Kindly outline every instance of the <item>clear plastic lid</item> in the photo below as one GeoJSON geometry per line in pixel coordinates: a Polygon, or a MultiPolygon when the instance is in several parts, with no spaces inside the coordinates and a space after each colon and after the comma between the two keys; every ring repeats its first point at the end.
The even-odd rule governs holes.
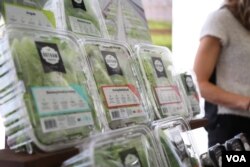
{"type": "Polygon", "coordinates": [[[103,17],[106,23],[108,32],[111,38],[116,40],[125,41],[133,46],[135,44],[141,42],[148,43],[152,43],[150,34],[142,3],[142,1],[140,0],[133,1],[129,0],[121,0],[123,1],[117,0],[108,1],[106,0],[99,0],[103,17]]]}
{"type": "Polygon", "coordinates": [[[87,57],[90,67],[91,71],[93,75],[103,104],[105,108],[105,114],[110,128],[113,129],[128,126],[131,124],[147,123],[152,120],[153,112],[151,109],[144,86],[142,83],[141,76],[136,65],[135,60],[129,48],[125,44],[114,41],[95,39],[81,40],[82,45],[84,46],[87,53],[87,57]]]}
{"type": "Polygon", "coordinates": [[[105,23],[102,17],[99,4],[97,0],[49,0],[44,6],[44,8],[53,11],[56,19],[57,28],[72,31],[72,32],[86,36],[103,37],[107,38],[108,36],[105,23]]]}
{"type": "Polygon", "coordinates": [[[193,117],[199,116],[197,115],[201,114],[200,99],[201,98],[199,89],[198,84],[196,80],[196,77],[194,72],[188,71],[190,72],[186,72],[179,74],[183,85],[184,87],[185,92],[187,96],[187,100],[189,101],[190,105],[191,109],[190,107],[193,117]]]}
{"type": "Polygon", "coordinates": [[[237,138],[233,138],[229,140],[228,139],[225,143],[225,146],[227,151],[245,151],[244,146],[241,140],[237,138]]]}
{"type": "Polygon", "coordinates": [[[190,129],[188,125],[185,120],[181,117],[169,117],[152,123],[153,132],[158,144],[159,152],[160,150],[162,160],[169,166],[173,166],[182,167],[182,166],[189,167],[196,167],[201,166],[200,163],[199,158],[194,140],[193,140],[191,135],[189,132],[190,129]]]}
{"type": "Polygon", "coordinates": [[[143,80],[145,84],[147,89],[147,93],[150,98],[151,102],[154,106],[154,109],[157,116],[159,118],[176,115],[185,117],[190,118],[192,113],[188,112],[188,107],[189,103],[187,103],[186,98],[183,87],[180,81],[175,77],[175,73],[172,61],[170,51],[166,47],[162,47],[153,45],[145,44],[140,44],[135,46],[138,61],[139,61],[140,68],[142,72],[144,80],[143,80]]]}
{"type": "Polygon", "coordinates": [[[208,151],[209,156],[212,162],[214,167],[222,167],[222,152],[226,151],[226,149],[224,145],[217,143],[217,144],[209,148],[208,151]]]}
{"type": "Polygon", "coordinates": [[[237,135],[233,138],[240,139],[243,144],[245,151],[250,151],[250,144],[247,138],[246,134],[242,133],[241,133],[237,135]]]}
{"type": "Polygon", "coordinates": [[[53,12],[44,10],[43,9],[42,3],[46,2],[45,1],[45,0],[42,1],[38,0],[4,0],[0,1],[0,12],[3,14],[5,23],[8,24],[13,24],[26,25],[39,27],[54,28],[55,28],[55,23],[56,21],[53,12]]]}
{"type": "Polygon", "coordinates": [[[145,126],[140,125],[138,126],[133,126],[129,127],[108,132],[97,136],[85,145],[81,154],[70,159],[63,164],[64,167],[69,166],[75,166],[79,165],[93,167],[99,166],[106,167],[121,167],[125,166],[152,167],[158,167],[162,166],[162,162],[158,158],[158,154],[156,150],[156,147],[154,139],[149,129],[145,126]],[[79,161],[82,160],[82,162],[79,161]]]}
{"type": "MultiPolygon", "coordinates": [[[[82,66],[85,66],[86,60],[74,36],[66,32],[36,29],[31,29],[27,27],[13,26],[9,26],[3,31],[9,43],[11,54],[15,64],[13,71],[13,76],[17,78],[18,82],[14,82],[14,85],[23,82],[23,86],[24,91],[20,91],[20,93],[1,105],[1,115],[7,118],[11,118],[17,110],[22,108],[26,113],[26,117],[29,118],[26,122],[31,125],[32,130],[27,134],[32,142],[40,149],[44,151],[53,151],[73,146],[80,143],[88,136],[102,129],[99,119],[100,104],[95,96],[97,89],[87,89],[94,86],[94,82],[89,71],[84,70],[82,66]]],[[[18,91],[11,86],[12,91],[5,91],[5,96],[11,92],[18,91]]],[[[16,142],[9,142],[16,144],[11,146],[11,148],[18,147],[16,142]]],[[[3,83],[4,77],[0,78],[1,86],[3,83]]],[[[16,140],[12,136],[11,141],[16,140]]],[[[10,124],[8,127],[13,131],[10,124]]],[[[21,126],[25,123],[19,123],[21,126]]],[[[15,137],[15,134],[10,135],[15,137]]]]}

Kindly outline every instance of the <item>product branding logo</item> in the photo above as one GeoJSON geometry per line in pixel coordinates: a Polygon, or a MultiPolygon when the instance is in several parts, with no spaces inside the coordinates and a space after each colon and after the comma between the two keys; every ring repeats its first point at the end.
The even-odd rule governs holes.
{"type": "Polygon", "coordinates": [[[53,64],[57,64],[59,61],[59,55],[57,51],[50,47],[46,46],[42,48],[41,51],[42,58],[48,63],[53,64]]]}
{"type": "Polygon", "coordinates": [[[162,62],[158,60],[155,60],[154,64],[155,66],[157,71],[162,72],[163,72],[164,68],[162,62]]]}
{"type": "Polygon", "coordinates": [[[123,75],[123,73],[119,64],[119,61],[118,60],[115,52],[103,51],[101,51],[102,55],[104,59],[107,70],[109,75],[115,75],[113,74],[123,75]]]}
{"type": "Polygon", "coordinates": [[[74,8],[80,8],[84,10],[85,12],[86,10],[86,6],[85,8],[84,0],[72,0],[72,4],[74,8]]]}
{"type": "Polygon", "coordinates": [[[110,55],[106,55],[105,58],[106,63],[112,68],[117,68],[118,66],[118,62],[116,58],[114,56],[110,55]]]}
{"type": "Polygon", "coordinates": [[[152,57],[152,61],[156,72],[158,78],[163,77],[167,77],[165,70],[165,68],[161,59],[161,58],[156,57],[152,57]]]}
{"type": "Polygon", "coordinates": [[[131,149],[126,150],[119,153],[120,157],[122,161],[122,163],[124,166],[125,167],[142,167],[138,152],[137,151],[135,148],[131,148],[131,149]]]}
{"type": "Polygon", "coordinates": [[[56,44],[40,42],[36,42],[35,41],[36,45],[40,58],[41,62],[43,66],[45,74],[46,73],[55,71],[59,72],[66,73],[62,59],[60,53],[56,44]]]}

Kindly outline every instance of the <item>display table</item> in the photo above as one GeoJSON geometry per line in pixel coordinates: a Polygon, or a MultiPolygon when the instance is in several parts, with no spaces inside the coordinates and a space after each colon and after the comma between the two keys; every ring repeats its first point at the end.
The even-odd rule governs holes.
{"type": "Polygon", "coordinates": [[[0,167],[60,167],[63,161],[64,161],[77,154],[78,152],[78,150],[76,149],[72,149],[61,151],[50,153],[37,153],[30,155],[28,155],[24,153],[14,153],[14,152],[7,149],[3,150],[0,150],[0,167]]]}
{"type": "Polygon", "coordinates": [[[208,123],[208,119],[204,118],[200,118],[202,119],[195,119],[190,121],[189,124],[192,130],[193,129],[194,129],[206,126],[208,123]]]}

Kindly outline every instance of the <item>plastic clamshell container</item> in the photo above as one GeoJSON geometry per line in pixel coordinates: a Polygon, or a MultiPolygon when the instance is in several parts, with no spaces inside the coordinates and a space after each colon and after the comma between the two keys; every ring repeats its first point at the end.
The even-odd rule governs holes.
{"type": "Polygon", "coordinates": [[[106,40],[98,39],[88,39],[84,40],[81,40],[81,44],[85,49],[87,53],[87,57],[91,71],[94,77],[99,93],[101,99],[105,110],[105,114],[108,124],[109,128],[115,129],[128,126],[132,124],[137,124],[146,123],[150,122],[153,118],[153,112],[146,93],[144,85],[142,83],[142,79],[137,66],[136,65],[135,60],[129,47],[126,45],[117,41],[106,40]]]}
{"type": "Polygon", "coordinates": [[[103,17],[106,23],[108,32],[110,36],[110,38],[118,40],[125,41],[133,46],[135,44],[140,42],[151,43],[152,43],[150,33],[145,15],[143,8],[142,1],[140,0],[135,1],[127,0],[121,0],[123,1],[115,0],[110,1],[104,0],[105,1],[99,0],[102,12],[103,17]]]}
{"type": "Polygon", "coordinates": [[[11,149],[22,149],[25,145],[31,149],[26,151],[32,152],[32,147],[27,146],[28,143],[32,143],[41,150],[48,152],[71,147],[83,142],[83,140],[91,135],[96,133],[103,128],[102,124],[99,120],[99,113],[102,109],[97,96],[97,90],[94,86],[94,81],[89,71],[85,68],[87,63],[83,51],[78,44],[75,36],[67,32],[30,28],[16,25],[3,28],[4,34],[4,40],[8,40],[7,50],[11,50],[11,56],[14,62],[15,66],[7,75],[6,81],[11,77],[15,78],[8,87],[4,86],[5,76],[0,78],[0,87],[6,89],[0,92],[1,100],[9,96],[0,106],[0,116],[4,117],[7,135],[7,143],[11,149]]]}
{"type": "Polygon", "coordinates": [[[146,84],[147,93],[149,97],[152,104],[153,104],[155,113],[158,118],[162,118],[170,116],[182,116],[186,118],[191,118],[192,113],[188,111],[189,105],[184,90],[183,86],[179,79],[175,77],[175,73],[171,57],[171,54],[168,48],[164,47],[147,44],[140,44],[135,46],[135,49],[140,68],[143,75],[143,79],[145,86],[146,84]]]}
{"type": "Polygon", "coordinates": [[[71,167],[82,166],[95,167],[99,166],[104,167],[121,167],[125,166],[152,167],[158,167],[162,166],[162,162],[158,159],[155,141],[150,130],[147,126],[141,125],[137,125],[111,131],[96,136],[83,146],[82,151],[80,154],[64,162],[62,166],[65,167],[71,167]]]}
{"type": "Polygon", "coordinates": [[[3,20],[7,25],[11,24],[28,25],[34,27],[34,26],[39,27],[51,28],[55,28],[56,21],[54,15],[52,11],[43,10],[43,6],[42,5],[45,1],[46,0],[41,1],[37,0],[3,0],[1,1],[0,2],[0,11],[3,15],[4,16],[4,20],[3,20]]]}
{"type": "Polygon", "coordinates": [[[247,134],[241,133],[237,135],[233,138],[240,139],[244,147],[245,151],[250,151],[250,145],[246,135],[247,134]]]}
{"type": "Polygon", "coordinates": [[[158,148],[161,156],[162,161],[168,166],[183,167],[181,166],[193,167],[197,167],[201,166],[200,162],[199,157],[196,151],[196,146],[189,131],[190,129],[188,125],[185,120],[181,117],[169,117],[161,120],[156,121],[152,122],[151,126],[153,130],[154,135],[158,144],[158,148]]]}
{"type": "Polygon", "coordinates": [[[198,88],[197,82],[194,81],[196,81],[194,75],[195,77],[195,73],[185,72],[186,73],[181,73],[180,76],[182,83],[184,87],[185,93],[187,97],[188,102],[190,103],[191,111],[189,111],[193,113],[192,116],[194,117],[200,114],[201,113],[200,104],[199,105],[200,99],[200,94],[198,88]]]}
{"type": "Polygon", "coordinates": [[[227,151],[245,151],[244,146],[240,139],[235,138],[231,138],[233,139],[228,140],[225,142],[225,146],[227,151]]]}
{"type": "Polygon", "coordinates": [[[222,152],[225,151],[226,151],[226,149],[224,145],[218,143],[218,144],[215,145],[209,148],[208,151],[209,156],[212,162],[214,167],[222,167],[222,152]]]}
{"type": "Polygon", "coordinates": [[[57,22],[56,23],[56,27],[60,29],[67,30],[71,31],[78,34],[86,36],[103,37],[107,38],[109,36],[108,35],[105,23],[101,14],[99,3],[97,0],[50,0],[44,5],[44,9],[46,9],[54,12],[55,17],[57,22]]]}

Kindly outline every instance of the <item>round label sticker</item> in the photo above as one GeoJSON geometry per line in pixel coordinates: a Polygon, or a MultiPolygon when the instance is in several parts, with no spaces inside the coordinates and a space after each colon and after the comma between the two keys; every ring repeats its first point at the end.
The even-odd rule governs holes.
{"type": "Polygon", "coordinates": [[[133,167],[131,166],[136,167],[141,167],[138,157],[136,157],[136,156],[132,154],[128,154],[124,162],[124,165],[127,167],[127,166],[130,167],[130,166],[133,167]]]}
{"type": "Polygon", "coordinates": [[[158,60],[155,60],[154,63],[156,70],[160,72],[163,72],[164,68],[162,62],[158,60]]]}
{"type": "Polygon", "coordinates": [[[81,4],[83,0],[74,0],[75,3],[81,4]]]}
{"type": "Polygon", "coordinates": [[[110,66],[109,67],[113,68],[117,68],[118,67],[118,63],[116,58],[114,56],[110,55],[106,55],[105,58],[106,63],[110,66]]]}
{"type": "Polygon", "coordinates": [[[41,51],[42,58],[48,63],[53,64],[57,64],[59,61],[60,60],[58,52],[54,49],[50,47],[46,46],[42,48],[41,51]]]}

